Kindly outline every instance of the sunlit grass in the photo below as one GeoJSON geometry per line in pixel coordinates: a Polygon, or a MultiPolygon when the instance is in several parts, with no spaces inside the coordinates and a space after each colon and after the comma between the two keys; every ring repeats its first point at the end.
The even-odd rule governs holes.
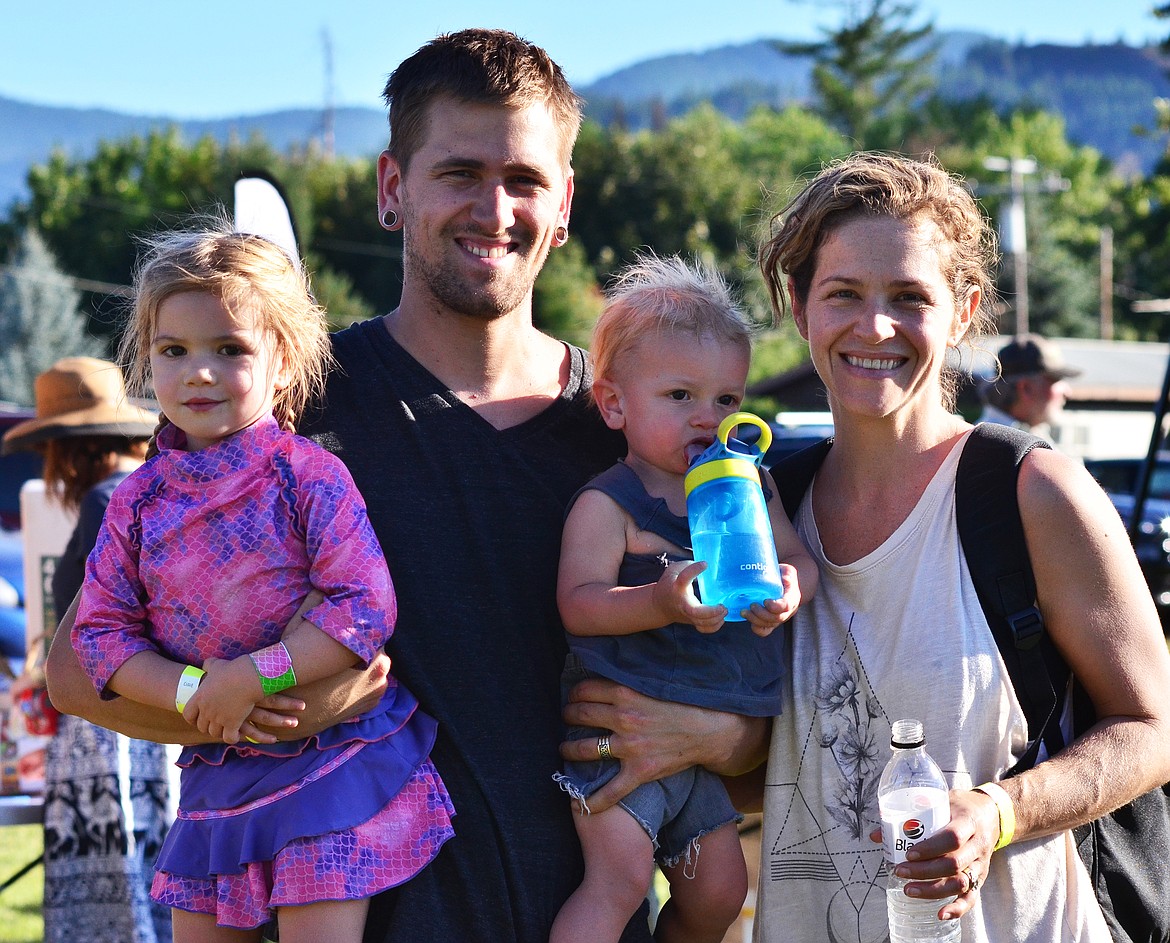
{"type": "MultiPolygon", "coordinates": [[[[0,943],[42,943],[44,934],[42,911],[44,876],[43,868],[38,865],[0,894],[0,943]]],[[[40,824],[0,827],[0,881],[6,880],[43,852],[43,830],[40,824]]]]}

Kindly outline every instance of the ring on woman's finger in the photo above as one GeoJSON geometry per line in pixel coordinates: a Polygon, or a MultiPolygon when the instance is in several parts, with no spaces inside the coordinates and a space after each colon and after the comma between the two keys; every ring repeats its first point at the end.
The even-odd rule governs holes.
{"type": "Polygon", "coordinates": [[[606,760],[613,758],[610,743],[610,735],[605,735],[598,738],[597,748],[599,759],[606,760]]]}
{"type": "Polygon", "coordinates": [[[975,877],[972,869],[972,865],[960,872],[967,878],[968,886],[964,893],[978,892],[981,884],[981,880],[975,877]]]}

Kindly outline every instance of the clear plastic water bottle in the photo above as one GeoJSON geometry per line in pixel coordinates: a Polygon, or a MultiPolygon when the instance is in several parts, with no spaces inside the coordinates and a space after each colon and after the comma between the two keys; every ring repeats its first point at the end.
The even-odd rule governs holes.
{"type": "Polygon", "coordinates": [[[913,941],[938,941],[956,943],[961,939],[959,919],[944,921],[938,919],[938,911],[949,901],[941,899],[910,898],[903,892],[907,882],[893,874],[894,865],[906,861],[906,852],[910,847],[933,834],[949,822],[950,816],[947,785],[940,769],[926,752],[923,725],[919,720],[897,720],[892,726],[891,745],[893,752],[879,780],[878,797],[888,874],[887,907],[891,943],[909,943],[913,941]]]}
{"type": "Polygon", "coordinates": [[[708,567],[698,578],[699,594],[703,604],[727,606],[727,621],[742,621],[741,611],[756,603],[783,597],[783,587],[769,516],[759,478],[760,462],[771,440],[771,430],[764,421],[749,412],[732,413],[720,424],[715,441],[693,461],[684,482],[694,560],[706,562],[708,567]],[[730,437],[731,431],[741,424],[755,425],[761,430],[760,439],[752,446],[730,437]]]}

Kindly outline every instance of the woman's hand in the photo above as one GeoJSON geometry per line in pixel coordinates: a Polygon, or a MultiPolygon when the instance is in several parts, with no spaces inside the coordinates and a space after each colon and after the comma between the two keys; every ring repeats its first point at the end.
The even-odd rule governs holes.
{"type": "MultiPolygon", "coordinates": [[[[650,698],[614,682],[592,677],[573,688],[563,716],[570,725],[596,727],[611,731],[609,742],[611,755],[622,763],[617,775],[588,799],[592,813],[608,808],[638,786],[699,764],[718,774],[735,776],[757,767],[766,756],[769,721],[765,718],[752,718],[650,698]]],[[[598,737],[561,743],[561,755],[568,760],[596,760],[599,756],[598,737]]]]}
{"type": "MultiPolygon", "coordinates": [[[[994,801],[981,793],[971,790],[954,790],[949,793],[951,821],[935,834],[914,845],[907,853],[907,861],[894,868],[896,876],[913,882],[905,887],[911,897],[937,899],[956,898],[938,911],[940,919],[948,920],[962,916],[975,906],[979,889],[985,882],[992,866],[992,852],[999,839],[999,813],[994,801]]],[[[880,843],[882,838],[880,829],[872,832],[870,838],[880,843]]]]}

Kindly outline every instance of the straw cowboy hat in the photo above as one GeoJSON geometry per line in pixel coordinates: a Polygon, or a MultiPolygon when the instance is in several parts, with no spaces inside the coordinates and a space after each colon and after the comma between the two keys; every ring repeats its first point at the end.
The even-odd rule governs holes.
{"type": "Polygon", "coordinates": [[[4,435],[0,454],[31,449],[38,444],[52,439],[86,436],[122,436],[128,438],[145,438],[151,436],[157,421],[156,414],[132,404],[128,399],[122,372],[115,363],[88,357],[72,357],[60,360],[34,380],[36,418],[15,425],[4,435]]]}

